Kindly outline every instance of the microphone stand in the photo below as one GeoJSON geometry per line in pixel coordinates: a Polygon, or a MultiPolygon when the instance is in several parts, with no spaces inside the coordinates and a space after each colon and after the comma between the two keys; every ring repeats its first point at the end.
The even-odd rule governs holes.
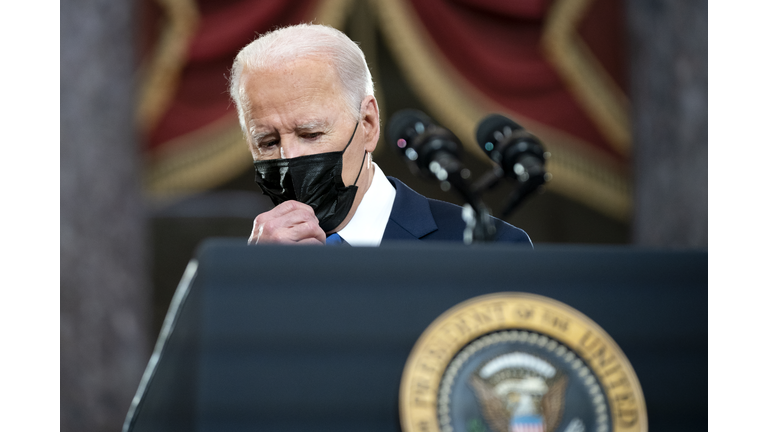
{"type": "Polygon", "coordinates": [[[524,156],[514,165],[514,174],[507,173],[497,164],[472,186],[472,192],[479,195],[486,191],[496,187],[504,176],[510,177],[519,185],[510,195],[501,217],[505,218],[511,214],[529,195],[547,182],[549,175],[543,168],[543,163],[538,163],[536,159],[530,156],[524,156]]]}
{"type": "Polygon", "coordinates": [[[491,242],[494,240],[496,230],[486,206],[480,197],[480,193],[473,187],[469,186],[461,174],[462,166],[454,157],[438,153],[428,168],[439,180],[446,181],[455,189],[467,204],[462,213],[462,217],[466,224],[464,235],[464,244],[491,242]]]}
{"type": "Polygon", "coordinates": [[[502,218],[506,218],[510,214],[534,191],[546,182],[545,176],[543,175],[531,176],[527,181],[521,182],[517,189],[511,194],[508,202],[502,214],[502,218]]]}

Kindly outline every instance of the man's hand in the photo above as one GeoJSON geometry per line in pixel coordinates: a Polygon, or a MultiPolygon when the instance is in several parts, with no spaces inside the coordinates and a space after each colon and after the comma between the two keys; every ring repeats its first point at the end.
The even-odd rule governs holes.
{"type": "Polygon", "coordinates": [[[325,244],[326,236],[324,232],[319,226],[319,222],[311,206],[292,200],[280,204],[270,211],[260,214],[255,218],[252,232],[247,244],[252,245],[260,243],[276,243],[291,244],[295,243],[308,244],[325,244]]]}

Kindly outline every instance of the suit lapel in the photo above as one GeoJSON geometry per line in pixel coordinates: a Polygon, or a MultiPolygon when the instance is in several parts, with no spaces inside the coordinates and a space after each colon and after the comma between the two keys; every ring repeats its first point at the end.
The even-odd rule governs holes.
{"type": "Polygon", "coordinates": [[[438,228],[435,222],[427,199],[423,196],[417,193],[401,182],[393,177],[387,177],[396,189],[396,196],[388,223],[383,235],[382,240],[408,240],[419,239],[437,230],[438,228]]]}

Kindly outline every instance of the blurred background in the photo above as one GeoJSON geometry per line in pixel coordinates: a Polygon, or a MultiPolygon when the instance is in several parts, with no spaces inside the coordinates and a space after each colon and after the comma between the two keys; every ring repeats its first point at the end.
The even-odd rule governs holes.
{"type": "MultiPolygon", "coordinates": [[[[465,145],[467,165],[477,179],[492,166],[474,141],[474,128],[487,113],[504,113],[541,138],[551,156],[547,164],[553,179],[506,220],[528,232],[534,243],[622,244],[666,248],[708,248],[707,179],[708,2],[701,0],[175,0],[62,0],[61,15],[61,429],[67,431],[103,431],[120,429],[179,279],[200,241],[210,236],[248,238],[254,216],[272,207],[253,181],[252,163],[227,92],[228,71],[236,52],[259,34],[280,26],[309,21],[335,26],[360,43],[372,72],[383,125],[394,112],[404,108],[418,108],[457,134],[465,145]]],[[[414,176],[383,136],[373,158],[387,175],[395,176],[426,196],[463,204],[451,191],[442,191],[437,182],[414,176]]],[[[494,214],[500,214],[512,187],[505,184],[483,197],[494,214]]]]}

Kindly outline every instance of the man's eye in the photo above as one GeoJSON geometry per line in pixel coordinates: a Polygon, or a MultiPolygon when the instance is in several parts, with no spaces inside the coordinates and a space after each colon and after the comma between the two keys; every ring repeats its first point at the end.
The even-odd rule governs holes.
{"type": "Polygon", "coordinates": [[[302,135],[302,138],[307,139],[315,139],[322,135],[322,133],[320,132],[314,132],[312,133],[306,133],[302,135]]]}
{"type": "Polygon", "coordinates": [[[259,145],[259,147],[264,148],[268,148],[273,147],[279,144],[279,141],[275,140],[269,140],[265,141],[262,141],[259,145]]]}

